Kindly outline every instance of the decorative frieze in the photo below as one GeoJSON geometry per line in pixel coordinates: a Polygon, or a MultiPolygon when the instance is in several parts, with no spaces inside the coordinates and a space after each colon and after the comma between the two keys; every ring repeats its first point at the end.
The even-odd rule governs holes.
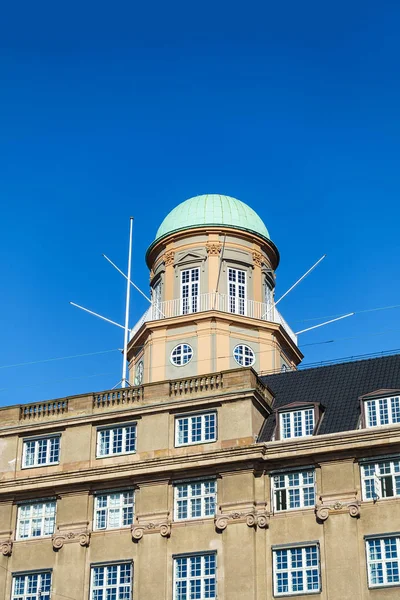
{"type": "Polygon", "coordinates": [[[85,547],[89,546],[91,533],[88,528],[88,521],[81,521],[83,522],[68,523],[57,526],[57,531],[53,534],[52,539],[53,549],[57,551],[61,549],[65,544],[72,543],[78,543],[82,546],[85,547]]]}
{"type": "Polygon", "coordinates": [[[132,539],[137,542],[142,539],[145,534],[158,533],[163,537],[169,538],[171,534],[171,521],[169,512],[165,512],[161,513],[144,513],[137,515],[131,529],[132,539]]]}
{"type": "Polygon", "coordinates": [[[0,554],[3,556],[11,556],[13,544],[12,536],[12,532],[10,531],[0,531],[0,554]]]}
{"type": "Polygon", "coordinates": [[[206,249],[208,254],[211,255],[219,255],[221,251],[222,247],[222,243],[220,242],[207,242],[206,245],[206,249]]]}
{"type": "Polygon", "coordinates": [[[261,252],[253,251],[252,254],[254,265],[261,267],[265,260],[263,254],[259,253],[261,252]]]}
{"type": "Polygon", "coordinates": [[[267,511],[265,503],[250,503],[237,503],[234,507],[231,505],[220,505],[219,510],[214,519],[215,527],[218,532],[224,531],[230,523],[245,523],[249,527],[266,529],[269,525],[270,513],[267,511]]]}
{"type": "Polygon", "coordinates": [[[171,250],[172,251],[166,251],[162,258],[162,259],[164,262],[165,266],[169,266],[174,264],[175,252],[171,250]]]}
{"type": "Polygon", "coordinates": [[[348,513],[352,518],[360,518],[360,510],[361,502],[356,498],[357,492],[350,492],[348,493],[319,497],[320,502],[316,503],[315,513],[318,521],[322,522],[326,521],[331,514],[339,514],[348,513]]]}

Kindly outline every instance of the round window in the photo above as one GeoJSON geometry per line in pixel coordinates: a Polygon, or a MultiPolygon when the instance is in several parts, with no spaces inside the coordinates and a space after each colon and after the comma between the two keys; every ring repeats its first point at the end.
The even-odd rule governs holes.
{"type": "Polygon", "coordinates": [[[141,385],[143,381],[143,374],[144,368],[143,361],[140,361],[137,365],[136,367],[134,383],[136,385],[141,385]]]}
{"type": "Polygon", "coordinates": [[[234,348],[233,355],[237,363],[242,366],[252,366],[255,361],[255,354],[253,350],[248,346],[243,344],[239,344],[234,348]]]}
{"type": "Polygon", "coordinates": [[[193,350],[191,346],[187,344],[179,344],[172,350],[171,354],[170,359],[173,364],[177,366],[182,366],[188,363],[192,359],[193,355],[193,350]]]}

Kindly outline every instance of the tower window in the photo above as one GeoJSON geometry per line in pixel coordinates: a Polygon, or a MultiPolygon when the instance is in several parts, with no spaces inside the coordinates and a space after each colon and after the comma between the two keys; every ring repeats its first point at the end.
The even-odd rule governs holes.
{"type": "Polygon", "coordinates": [[[181,314],[188,314],[198,312],[199,308],[198,304],[199,300],[200,268],[194,268],[181,271],[181,314]]]}
{"type": "Polygon", "coordinates": [[[237,363],[241,366],[252,366],[255,362],[255,354],[253,350],[248,346],[243,344],[239,344],[234,348],[233,355],[237,363]]]}
{"type": "Polygon", "coordinates": [[[229,304],[229,312],[241,315],[246,315],[246,272],[243,270],[228,268],[228,282],[229,304]]]}
{"type": "Polygon", "coordinates": [[[172,350],[171,354],[170,359],[173,364],[177,366],[182,366],[188,363],[192,359],[193,355],[193,350],[191,346],[187,344],[179,344],[172,350]]]}

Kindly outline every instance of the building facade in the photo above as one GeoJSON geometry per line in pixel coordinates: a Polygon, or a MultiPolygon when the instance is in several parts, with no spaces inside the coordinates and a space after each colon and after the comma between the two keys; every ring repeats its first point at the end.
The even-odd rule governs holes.
{"type": "Polygon", "coordinates": [[[274,306],[274,285],[279,256],[261,219],[246,205],[228,197],[211,195],[192,198],[176,208],[162,224],[147,254],[152,290],[152,306],[133,329],[128,351],[131,387],[0,409],[0,600],[71,599],[260,600],[291,596],[305,599],[312,595],[324,600],[394,599],[400,596],[400,354],[309,369],[296,369],[302,358],[295,335],[274,306]]]}

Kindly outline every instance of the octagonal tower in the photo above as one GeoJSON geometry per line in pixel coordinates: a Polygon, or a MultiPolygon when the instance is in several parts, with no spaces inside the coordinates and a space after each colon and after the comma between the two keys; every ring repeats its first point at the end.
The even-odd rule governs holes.
{"type": "Polygon", "coordinates": [[[274,305],[275,271],[279,262],[279,254],[263,221],[249,206],[237,199],[221,195],[211,194],[190,198],[173,209],[164,220],[146,254],[146,261],[150,271],[152,305],[132,330],[128,351],[131,385],[190,376],[195,376],[243,366],[252,366],[257,371],[275,371],[296,366],[303,357],[297,345],[297,339],[274,305]]]}

